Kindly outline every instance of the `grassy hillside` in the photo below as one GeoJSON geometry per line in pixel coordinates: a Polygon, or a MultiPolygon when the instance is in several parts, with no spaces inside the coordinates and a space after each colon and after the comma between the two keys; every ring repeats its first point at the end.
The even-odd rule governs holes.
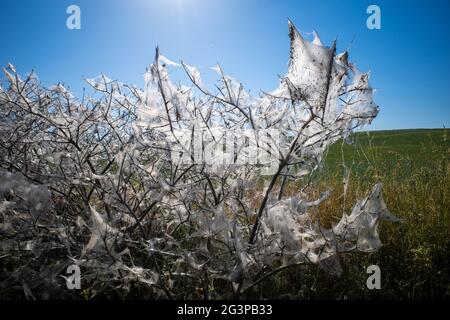
{"type": "Polygon", "coordinates": [[[340,164],[342,160],[342,152],[343,150],[345,163],[349,165],[367,164],[372,162],[376,165],[383,164],[387,164],[392,165],[399,161],[409,160],[418,165],[426,166],[436,155],[441,155],[441,152],[448,154],[450,146],[450,129],[411,129],[409,130],[402,130],[363,132],[354,134],[351,138],[352,144],[347,144],[337,143],[330,148],[326,160],[326,165],[333,167],[333,164],[340,164]]]}
{"type": "MultiPolygon", "coordinates": [[[[345,257],[345,274],[339,280],[313,267],[301,268],[280,274],[266,285],[260,292],[255,292],[255,297],[290,298],[311,299],[320,298],[343,299],[394,298],[399,299],[450,298],[450,133],[448,129],[414,130],[382,131],[355,134],[352,138],[354,144],[348,145],[338,142],[330,148],[323,167],[316,177],[319,187],[311,191],[318,193],[331,186],[334,190],[332,197],[320,206],[318,214],[322,223],[329,224],[338,220],[344,211],[349,212],[358,199],[363,198],[374,183],[383,182],[383,196],[390,211],[404,220],[399,223],[383,223],[379,229],[384,246],[379,252],[368,254],[356,254],[345,257]],[[366,285],[367,276],[366,269],[370,264],[377,264],[381,268],[382,286],[381,290],[367,290],[366,285]],[[348,190],[344,197],[343,178],[344,171],[349,174],[348,190]]],[[[296,192],[297,188],[292,187],[290,192],[296,192]]]]}

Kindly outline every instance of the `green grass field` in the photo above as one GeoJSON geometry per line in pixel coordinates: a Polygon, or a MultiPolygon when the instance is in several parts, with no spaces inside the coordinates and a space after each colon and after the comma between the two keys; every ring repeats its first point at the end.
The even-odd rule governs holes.
{"type": "Polygon", "coordinates": [[[363,168],[370,164],[377,166],[385,166],[392,169],[398,161],[407,161],[416,166],[425,166],[435,159],[436,156],[441,156],[443,152],[448,154],[450,146],[450,129],[413,129],[411,130],[403,130],[362,132],[354,134],[352,138],[353,144],[347,144],[337,143],[330,148],[325,162],[328,167],[333,169],[337,163],[339,166],[342,162],[342,152],[344,156],[345,163],[359,169],[363,168]]]}
{"type": "Polygon", "coordinates": [[[329,224],[341,218],[343,210],[349,212],[358,199],[363,198],[374,183],[383,182],[383,196],[390,211],[404,221],[397,223],[383,223],[379,231],[384,245],[380,251],[370,254],[356,254],[343,257],[345,271],[341,278],[332,277],[314,267],[307,267],[283,272],[267,283],[257,292],[253,293],[255,298],[340,299],[450,299],[450,129],[436,129],[424,130],[413,130],[383,131],[356,133],[352,138],[353,144],[349,145],[338,142],[330,148],[322,168],[315,177],[319,186],[317,192],[330,187],[334,189],[333,196],[320,206],[318,214],[322,223],[329,224]],[[377,264],[381,270],[381,290],[367,290],[366,285],[367,276],[366,269],[371,264],[377,264]],[[344,164],[350,175],[348,190],[344,199],[343,192],[343,180],[344,164]]]}

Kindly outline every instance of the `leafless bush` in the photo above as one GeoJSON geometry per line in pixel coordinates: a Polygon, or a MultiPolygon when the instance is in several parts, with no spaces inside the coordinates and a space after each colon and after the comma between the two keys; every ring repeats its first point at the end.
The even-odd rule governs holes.
{"type": "Polygon", "coordinates": [[[250,96],[241,85],[215,66],[220,78],[217,90],[211,92],[203,86],[198,70],[184,63],[175,63],[162,56],[157,49],[155,60],[145,75],[144,90],[102,76],[88,81],[95,93],[77,99],[61,84],[48,88],[41,86],[33,73],[22,79],[11,64],[4,69],[5,78],[0,88],[0,225],[2,273],[0,286],[4,295],[22,292],[29,298],[80,297],[79,292],[67,290],[63,276],[68,265],[77,264],[82,268],[83,297],[105,295],[124,296],[131,288],[145,293],[146,297],[177,298],[217,298],[238,297],[279,271],[303,264],[315,264],[336,275],[342,272],[340,255],[352,251],[372,252],[381,246],[376,228],[381,219],[391,218],[382,199],[380,185],[376,185],[367,198],[357,203],[351,213],[330,229],[324,228],[312,218],[311,209],[327,199],[330,190],[311,202],[305,193],[306,177],[318,168],[325,150],[339,138],[346,138],[353,129],[371,121],[378,113],[366,75],[349,62],[347,51],[336,56],[334,44],[329,48],[322,45],[317,35],[312,43],[305,40],[290,22],[291,53],[288,73],[281,80],[278,88],[257,98],[250,96]],[[190,81],[190,86],[174,85],[169,78],[169,68],[183,68],[190,81]],[[303,181],[296,197],[283,197],[285,185],[303,181]],[[270,156],[270,164],[251,160],[259,152],[270,156]],[[221,151],[218,155],[204,154],[210,148],[221,151]],[[273,169],[268,176],[262,176],[269,164],[273,169]],[[266,181],[264,189],[257,188],[258,181],[266,181]],[[230,290],[218,289],[228,282],[230,290]],[[188,286],[202,289],[188,291],[188,286]]]}

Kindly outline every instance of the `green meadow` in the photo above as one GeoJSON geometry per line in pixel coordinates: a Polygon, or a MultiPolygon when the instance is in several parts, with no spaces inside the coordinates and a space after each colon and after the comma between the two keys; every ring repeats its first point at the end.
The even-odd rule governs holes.
{"type": "Polygon", "coordinates": [[[425,167],[433,162],[436,158],[448,156],[450,141],[449,129],[411,129],[407,130],[378,131],[368,132],[361,132],[354,134],[351,138],[352,143],[348,144],[339,142],[333,145],[330,149],[326,158],[325,164],[328,168],[332,169],[342,164],[342,157],[344,157],[345,164],[357,170],[364,170],[368,164],[372,165],[371,169],[396,169],[396,166],[399,162],[404,164],[404,170],[409,165],[416,167],[418,166],[425,167]]]}
{"type": "MultiPolygon", "coordinates": [[[[313,266],[308,266],[280,273],[252,294],[254,298],[323,299],[450,299],[450,129],[418,129],[412,130],[361,132],[351,136],[352,144],[335,143],[328,151],[323,166],[313,178],[319,184],[311,193],[318,193],[332,187],[334,191],[330,199],[320,205],[317,214],[322,223],[329,226],[340,218],[344,212],[349,213],[357,200],[363,198],[376,182],[383,183],[383,195],[390,212],[403,220],[399,223],[383,222],[378,229],[384,246],[377,252],[368,254],[355,253],[343,256],[344,275],[339,278],[330,275],[313,266]],[[369,290],[365,285],[369,276],[366,272],[367,267],[374,264],[379,265],[381,272],[381,289],[369,290]],[[349,176],[347,190],[344,192],[343,176],[349,176]]],[[[297,187],[293,187],[287,192],[294,192],[297,187]]]]}

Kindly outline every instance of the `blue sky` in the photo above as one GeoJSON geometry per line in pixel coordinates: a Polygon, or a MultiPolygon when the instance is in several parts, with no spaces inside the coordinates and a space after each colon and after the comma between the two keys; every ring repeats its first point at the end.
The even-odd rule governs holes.
{"type": "MultiPolygon", "coordinates": [[[[376,100],[382,110],[370,129],[427,128],[450,126],[450,0],[411,1],[320,0],[314,1],[239,0],[42,0],[1,0],[0,5],[0,24],[1,28],[0,65],[12,62],[22,74],[34,68],[45,85],[64,82],[77,94],[85,84],[82,77],[94,77],[103,72],[114,79],[142,86],[144,69],[153,61],[155,45],[159,46],[164,55],[175,61],[183,60],[205,72],[218,61],[225,71],[240,81],[255,94],[262,90],[271,90],[277,86],[279,76],[286,72],[288,59],[289,41],[287,30],[287,18],[291,19],[301,31],[309,32],[315,29],[327,45],[338,36],[338,49],[343,50],[350,46],[350,58],[361,70],[371,70],[371,83],[377,89],[376,100]],[[66,25],[66,9],[71,3],[81,7],[81,30],[67,30],[66,25]],[[369,30],[366,26],[366,9],[371,3],[381,7],[381,30],[369,30]]],[[[213,81],[213,77],[206,76],[206,81],[213,81]]]]}

